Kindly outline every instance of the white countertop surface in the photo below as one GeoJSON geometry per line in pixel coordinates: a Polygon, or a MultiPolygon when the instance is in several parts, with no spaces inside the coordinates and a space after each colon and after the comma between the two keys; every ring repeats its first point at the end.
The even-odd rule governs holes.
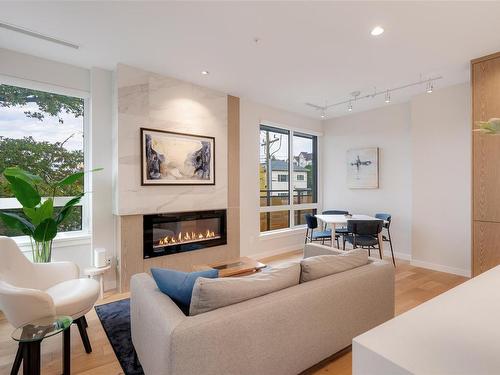
{"type": "Polygon", "coordinates": [[[485,375],[500,374],[500,266],[490,270],[399,316],[353,339],[353,374],[456,374],[485,375]]]}

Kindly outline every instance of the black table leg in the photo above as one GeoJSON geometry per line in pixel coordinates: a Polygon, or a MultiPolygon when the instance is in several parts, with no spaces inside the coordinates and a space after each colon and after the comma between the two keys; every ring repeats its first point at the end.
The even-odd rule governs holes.
{"type": "Polygon", "coordinates": [[[70,368],[71,362],[71,349],[70,351],[71,343],[70,337],[71,325],[70,327],[63,331],[63,375],[70,375],[71,372],[70,368]]]}
{"type": "Polygon", "coordinates": [[[34,342],[23,343],[23,375],[40,375],[41,364],[40,345],[41,341],[32,341],[34,342]]]}
{"type": "Polygon", "coordinates": [[[22,360],[23,354],[23,344],[21,343],[19,343],[18,348],[13,366],[11,371],[11,375],[18,375],[18,374],[22,360]]]}

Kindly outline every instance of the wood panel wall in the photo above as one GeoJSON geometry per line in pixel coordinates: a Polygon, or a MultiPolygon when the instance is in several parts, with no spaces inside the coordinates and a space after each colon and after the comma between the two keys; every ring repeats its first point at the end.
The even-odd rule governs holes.
{"type": "MultiPolygon", "coordinates": [[[[472,238],[472,275],[475,276],[495,266],[500,264],[500,135],[491,135],[473,132],[473,147],[472,178],[473,182],[472,193],[473,209],[472,238]]],[[[500,118],[500,53],[495,54],[472,60],[471,65],[472,105],[472,130],[477,128],[476,121],[486,121],[494,117],[500,118]]]]}

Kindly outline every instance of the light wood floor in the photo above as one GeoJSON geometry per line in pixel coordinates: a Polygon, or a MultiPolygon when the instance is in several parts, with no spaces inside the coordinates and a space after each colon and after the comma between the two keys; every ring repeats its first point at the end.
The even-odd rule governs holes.
{"type": "MultiPolygon", "coordinates": [[[[400,314],[458,285],[468,279],[463,277],[415,267],[406,262],[398,261],[396,272],[396,314],[400,314]]],[[[72,374],[101,375],[123,374],[112,348],[94,310],[86,314],[89,326],[89,336],[94,350],[89,356],[85,353],[76,326],[71,327],[72,374]]],[[[44,341],[42,345],[42,371],[43,375],[60,374],[62,368],[61,355],[62,335],[57,335],[44,341]]],[[[17,346],[9,336],[13,329],[0,314],[0,374],[9,374],[15,355],[17,346]]],[[[351,374],[351,351],[347,352],[325,361],[306,372],[308,374],[325,374],[346,375],[351,374]]],[[[263,259],[263,262],[271,265],[300,258],[302,252],[295,252],[284,255],[263,259]]],[[[107,293],[102,304],[128,297],[128,294],[107,293]]]]}

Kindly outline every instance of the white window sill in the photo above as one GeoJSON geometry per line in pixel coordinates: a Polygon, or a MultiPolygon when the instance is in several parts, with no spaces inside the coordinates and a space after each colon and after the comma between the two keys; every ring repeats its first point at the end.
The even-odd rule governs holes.
{"type": "MultiPolygon", "coordinates": [[[[59,233],[53,241],[53,248],[60,248],[76,246],[89,245],[91,244],[91,233],[83,231],[73,231],[71,232],[67,232],[59,233]]],[[[19,247],[24,251],[31,250],[31,242],[29,236],[20,236],[18,237],[12,237],[19,247]]]]}
{"type": "Polygon", "coordinates": [[[277,238],[286,237],[293,235],[304,234],[306,227],[305,225],[300,225],[302,226],[297,226],[293,228],[288,228],[270,231],[260,233],[259,238],[263,240],[273,239],[277,238]]]}

